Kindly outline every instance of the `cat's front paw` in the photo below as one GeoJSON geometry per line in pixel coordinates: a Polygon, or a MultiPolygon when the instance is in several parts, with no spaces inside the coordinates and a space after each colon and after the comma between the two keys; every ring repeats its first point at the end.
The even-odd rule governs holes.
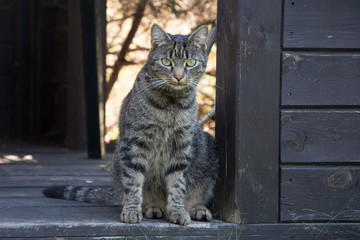
{"type": "Polygon", "coordinates": [[[163,214],[160,208],[155,206],[146,206],[144,210],[144,214],[146,218],[155,219],[159,219],[163,217],[163,214]]]}
{"type": "Polygon", "coordinates": [[[212,215],[210,211],[204,206],[197,206],[199,207],[192,208],[190,212],[191,219],[195,220],[204,221],[210,221],[212,219],[212,215]]]}
{"type": "Polygon", "coordinates": [[[121,221],[125,223],[129,223],[134,224],[132,223],[137,223],[141,222],[142,218],[142,214],[141,211],[131,210],[123,210],[120,217],[121,221]]]}
{"type": "Polygon", "coordinates": [[[182,211],[180,212],[171,212],[170,217],[169,215],[169,220],[173,223],[181,225],[188,225],[191,221],[190,215],[186,211],[182,211]]]}

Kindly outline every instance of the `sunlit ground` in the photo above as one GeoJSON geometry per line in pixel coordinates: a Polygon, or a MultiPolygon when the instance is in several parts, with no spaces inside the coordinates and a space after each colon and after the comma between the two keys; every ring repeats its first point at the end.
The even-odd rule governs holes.
{"type": "Polygon", "coordinates": [[[19,162],[26,163],[35,163],[37,162],[32,155],[0,155],[0,164],[21,163],[19,162]]]}

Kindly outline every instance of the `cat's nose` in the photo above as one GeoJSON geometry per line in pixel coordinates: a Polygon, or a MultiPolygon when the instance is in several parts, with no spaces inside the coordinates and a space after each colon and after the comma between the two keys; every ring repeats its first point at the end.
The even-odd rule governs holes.
{"type": "Polygon", "coordinates": [[[174,77],[179,81],[185,76],[182,75],[175,75],[174,77]]]}

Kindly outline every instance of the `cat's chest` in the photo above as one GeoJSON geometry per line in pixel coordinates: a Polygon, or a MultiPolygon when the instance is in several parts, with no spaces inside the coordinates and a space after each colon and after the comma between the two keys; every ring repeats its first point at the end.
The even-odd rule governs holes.
{"type": "Polygon", "coordinates": [[[166,162],[170,161],[170,154],[173,148],[174,141],[176,141],[176,136],[174,131],[169,130],[161,128],[155,128],[153,132],[151,141],[152,149],[151,153],[149,155],[148,160],[151,166],[160,170],[163,169],[166,162]]]}

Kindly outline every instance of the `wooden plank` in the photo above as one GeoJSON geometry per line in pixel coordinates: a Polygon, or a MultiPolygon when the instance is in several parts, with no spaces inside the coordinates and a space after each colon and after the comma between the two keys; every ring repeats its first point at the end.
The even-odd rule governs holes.
{"type": "Polygon", "coordinates": [[[27,187],[29,188],[23,187],[18,187],[14,188],[0,188],[0,198],[28,198],[26,199],[33,198],[38,198],[43,197],[42,190],[45,188],[37,188],[27,187]]]}
{"type": "Polygon", "coordinates": [[[360,221],[360,187],[359,183],[360,171],[360,167],[341,167],[311,166],[307,167],[287,166],[281,168],[281,212],[280,210],[281,221],[334,221],[338,222],[345,221],[360,221]]]}
{"type": "Polygon", "coordinates": [[[110,176],[54,176],[4,176],[6,177],[0,176],[0,188],[21,187],[47,187],[57,185],[65,185],[88,186],[112,186],[112,180],[110,176]]]}
{"type": "Polygon", "coordinates": [[[234,216],[238,216],[234,213],[239,212],[235,197],[235,193],[236,179],[235,181],[236,167],[236,132],[234,128],[236,127],[236,90],[237,88],[235,80],[237,75],[235,64],[229,64],[236,62],[236,54],[228,54],[231,52],[233,53],[237,46],[237,27],[229,25],[230,20],[236,18],[236,11],[230,11],[230,9],[237,9],[237,1],[218,1],[217,32],[217,76],[216,85],[219,86],[216,92],[216,119],[217,125],[215,130],[216,142],[222,144],[218,144],[218,154],[220,159],[219,178],[219,183],[216,189],[215,205],[216,211],[220,218],[224,220],[239,223],[241,219],[230,219],[234,216]]]}
{"type": "Polygon", "coordinates": [[[57,153],[41,154],[22,153],[20,152],[18,153],[8,153],[0,154],[0,163],[3,164],[34,164],[51,165],[55,164],[56,165],[60,163],[66,165],[78,164],[91,165],[96,165],[103,164],[112,159],[111,155],[107,155],[103,161],[94,161],[87,158],[86,154],[80,153],[71,154],[67,153],[61,154],[57,153]]]}
{"type": "Polygon", "coordinates": [[[34,32],[38,31],[35,22],[36,16],[33,5],[35,5],[32,1],[20,0],[12,1],[13,11],[15,16],[13,21],[14,23],[14,35],[12,43],[13,55],[12,77],[14,89],[16,89],[13,94],[12,125],[12,138],[23,139],[29,135],[32,127],[30,123],[32,123],[33,117],[31,117],[31,103],[35,100],[33,87],[34,78],[36,77],[35,72],[36,68],[35,67],[38,61],[35,46],[35,39],[40,40],[36,38],[34,32]]]}
{"type": "Polygon", "coordinates": [[[109,176],[110,174],[101,168],[99,164],[94,164],[88,165],[84,164],[73,164],[69,165],[59,164],[46,165],[32,164],[14,164],[0,165],[0,176],[52,176],[56,175],[61,176],[61,175],[74,176],[109,176]]]}
{"type": "Polygon", "coordinates": [[[279,116],[281,31],[281,21],[282,1],[278,0],[265,1],[255,0],[233,0],[231,1],[219,1],[218,9],[219,31],[217,37],[217,84],[226,91],[217,90],[217,122],[216,135],[220,153],[222,174],[217,195],[221,214],[225,219],[235,221],[241,220],[247,223],[266,223],[278,221],[278,175],[279,153],[279,116]],[[238,207],[238,211],[229,209],[238,207]]]}
{"type": "Polygon", "coordinates": [[[69,48],[68,55],[68,80],[67,87],[68,85],[67,102],[67,120],[65,146],[73,149],[86,149],[86,127],[84,122],[86,122],[85,103],[85,90],[84,85],[85,85],[82,66],[83,60],[81,30],[81,17],[80,0],[73,0],[68,2],[68,14],[69,18],[68,31],[69,36],[68,47],[69,48]]]}
{"type": "MultiPolygon", "coordinates": [[[[175,224],[171,224],[164,219],[156,220],[151,220],[145,219],[139,224],[125,224],[120,222],[119,217],[122,208],[116,206],[82,207],[68,206],[70,207],[57,207],[39,208],[18,207],[17,211],[12,208],[0,208],[0,213],[2,217],[0,220],[0,237],[36,237],[59,236],[99,236],[103,235],[108,236],[144,236],[144,233],[149,236],[185,236],[201,236],[210,234],[214,236],[217,234],[223,234],[222,228],[227,229],[234,229],[238,226],[234,224],[223,223],[214,220],[209,223],[198,222],[194,221],[185,228],[175,224]]],[[[227,236],[232,232],[228,231],[227,236]]]]}
{"type": "Polygon", "coordinates": [[[281,110],[281,162],[302,163],[326,162],[349,163],[360,162],[360,110],[281,110]]]}
{"type": "Polygon", "coordinates": [[[356,0],[337,1],[331,0],[319,0],[315,1],[311,0],[284,0],[284,27],[283,40],[284,48],[360,48],[360,24],[360,2],[356,0]]]}
{"type": "Polygon", "coordinates": [[[243,239],[260,240],[265,239],[269,240],[290,239],[298,240],[309,239],[359,239],[360,225],[352,223],[344,224],[339,223],[323,224],[310,224],[306,223],[292,224],[250,224],[240,225],[214,221],[207,223],[198,222],[194,221],[186,227],[168,223],[165,219],[155,220],[144,219],[140,224],[123,224],[118,221],[118,215],[121,209],[113,208],[70,208],[48,208],[46,218],[39,218],[34,222],[31,216],[39,216],[39,210],[37,208],[29,210],[23,208],[24,214],[17,214],[14,217],[10,210],[1,212],[11,218],[5,223],[0,222],[0,237],[28,238],[53,237],[66,237],[66,239],[73,239],[102,237],[101,239],[135,239],[227,239],[243,239]],[[83,213],[85,215],[82,221],[75,222],[83,213]]]}
{"type": "MultiPolygon", "coordinates": [[[[11,223],[12,224],[16,224],[25,223],[29,225],[47,225],[55,224],[63,222],[65,224],[70,224],[81,220],[85,223],[93,222],[94,224],[103,222],[103,223],[120,221],[118,219],[121,209],[120,207],[116,206],[108,206],[98,205],[100,206],[88,207],[71,206],[65,207],[49,207],[45,208],[41,207],[27,207],[18,206],[17,210],[13,208],[8,208],[4,207],[0,209],[1,216],[3,216],[0,220],[0,230],[2,225],[11,223]],[[44,209],[43,212],[39,210],[44,209]]],[[[77,202],[73,201],[59,200],[57,201],[70,202],[77,202]]],[[[49,199],[55,201],[57,199],[49,199]]]]}
{"type": "Polygon", "coordinates": [[[7,0],[6,1],[1,7],[0,12],[0,43],[11,43],[13,37],[13,33],[12,28],[13,30],[13,24],[11,12],[11,3],[7,0]]]}
{"type": "MultiPolygon", "coordinates": [[[[11,76],[1,76],[1,73],[0,75],[0,138],[3,138],[10,135],[11,131],[12,121],[12,111],[13,107],[12,100],[12,86],[11,88],[12,83],[10,77],[11,76]]],[[[1,54],[1,48],[0,50],[0,56],[1,54]]]]}
{"type": "Polygon", "coordinates": [[[18,153],[27,154],[48,154],[49,158],[50,156],[57,157],[57,155],[61,155],[65,156],[66,154],[71,155],[75,157],[81,156],[82,158],[86,158],[86,152],[81,150],[81,151],[72,150],[64,148],[56,147],[50,145],[46,145],[32,142],[12,141],[8,141],[0,140],[0,154],[14,154],[18,153]]]}
{"type": "Polygon", "coordinates": [[[311,53],[283,52],[282,73],[282,106],[323,105],[360,105],[360,83],[359,79],[360,73],[360,54],[356,53],[311,53]]]}
{"type": "MultiPolygon", "coordinates": [[[[0,44],[0,76],[9,76],[10,74],[12,59],[12,48],[11,44],[1,44],[1,41],[0,44]]],[[[2,34],[2,33],[0,34],[1,36],[2,34]]]]}
{"type": "Polygon", "coordinates": [[[104,128],[104,110],[105,106],[104,99],[104,90],[103,88],[105,79],[103,78],[105,69],[103,65],[103,58],[102,54],[106,53],[102,50],[103,44],[99,38],[99,33],[102,37],[101,31],[98,28],[104,27],[101,24],[99,27],[98,20],[99,16],[96,15],[97,7],[97,0],[81,0],[82,39],[83,51],[84,74],[85,84],[86,113],[87,125],[87,142],[88,154],[90,158],[100,158],[105,154],[104,135],[105,137],[104,128]]]}
{"type": "Polygon", "coordinates": [[[99,207],[99,204],[81,202],[68,200],[64,200],[51,198],[45,198],[44,196],[41,198],[4,198],[0,197],[0,211],[4,208],[12,208],[15,212],[19,206],[24,207],[30,208],[39,207],[43,208],[52,207],[83,207],[87,208],[92,207],[99,207]]]}

